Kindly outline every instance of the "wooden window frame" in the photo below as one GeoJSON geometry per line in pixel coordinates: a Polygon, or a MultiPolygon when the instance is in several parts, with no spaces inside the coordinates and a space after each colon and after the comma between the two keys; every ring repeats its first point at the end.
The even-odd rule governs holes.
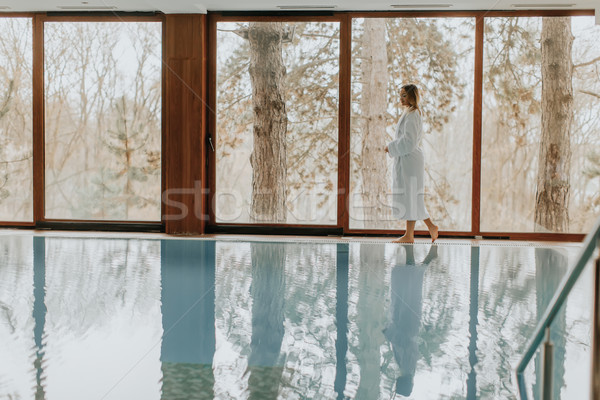
{"type": "MultiPolygon", "coordinates": [[[[45,213],[45,93],[44,70],[44,23],[49,22],[158,22],[162,24],[161,28],[164,33],[164,19],[162,15],[145,15],[148,13],[139,13],[143,15],[123,15],[119,14],[103,15],[91,13],[34,13],[33,18],[33,135],[34,149],[33,153],[34,165],[34,188],[33,193],[34,199],[34,222],[30,224],[38,228],[54,229],[140,231],[163,231],[164,227],[161,221],[86,220],[70,219],[46,218],[45,213]]],[[[162,88],[161,99],[161,112],[164,113],[164,71],[161,70],[161,84],[162,88]]],[[[164,144],[164,115],[161,115],[161,161],[164,144]]],[[[165,182],[165,165],[161,162],[161,194],[164,190],[165,182]]],[[[163,214],[163,206],[161,201],[161,219],[163,214]]],[[[164,46],[164,41],[160,46],[164,46]]]]}
{"type": "MultiPolygon", "coordinates": [[[[0,227],[21,228],[30,228],[35,226],[35,206],[34,208],[33,217],[33,221],[0,221],[0,227]]],[[[0,13],[0,18],[30,18],[32,26],[32,31],[36,30],[34,22],[35,13],[0,13]]],[[[33,151],[35,154],[35,140],[36,139],[32,138],[32,143],[33,151]]],[[[33,185],[33,191],[35,194],[35,179],[33,185]]],[[[33,109],[32,112],[32,121],[34,117],[33,109]]],[[[34,45],[32,41],[32,48],[34,45]]],[[[34,161],[35,162],[35,157],[33,157],[34,161]]],[[[35,165],[33,167],[35,171],[35,165]]]]}
{"type": "Polygon", "coordinates": [[[349,143],[344,133],[348,127],[350,116],[345,114],[350,110],[349,88],[343,88],[343,82],[348,79],[345,75],[345,70],[350,68],[350,57],[349,41],[343,38],[346,32],[349,19],[346,14],[332,13],[326,13],[315,15],[292,14],[271,16],[267,15],[258,16],[241,13],[233,15],[229,13],[209,13],[208,23],[209,35],[209,44],[208,79],[207,83],[208,91],[208,131],[212,138],[216,137],[216,72],[217,36],[217,23],[222,22],[336,22],[340,24],[340,74],[338,88],[339,93],[338,126],[338,169],[337,222],[333,224],[309,224],[243,223],[216,223],[214,210],[216,186],[216,153],[209,150],[209,165],[206,203],[210,205],[208,212],[209,220],[206,228],[208,232],[262,233],[327,234],[338,234],[343,233],[344,209],[343,205],[347,196],[343,188],[348,186],[348,169],[344,168],[349,157],[349,143]]]}

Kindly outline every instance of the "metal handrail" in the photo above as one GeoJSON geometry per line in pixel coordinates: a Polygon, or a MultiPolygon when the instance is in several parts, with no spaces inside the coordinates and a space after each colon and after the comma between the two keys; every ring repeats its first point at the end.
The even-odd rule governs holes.
{"type": "Polygon", "coordinates": [[[517,383],[521,400],[527,400],[527,395],[523,373],[537,349],[542,342],[546,331],[550,326],[588,262],[591,258],[600,241],[600,218],[598,218],[591,232],[586,236],[583,247],[573,267],[565,275],[545,312],[537,326],[533,335],[527,344],[526,351],[523,356],[516,369],[517,383]]]}

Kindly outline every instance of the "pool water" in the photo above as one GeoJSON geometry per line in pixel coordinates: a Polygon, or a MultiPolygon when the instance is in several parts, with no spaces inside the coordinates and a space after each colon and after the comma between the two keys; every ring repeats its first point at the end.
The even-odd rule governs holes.
{"type": "MultiPolygon", "coordinates": [[[[517,399],[514,369],[537,322],[566,271],[579,253],[578,245],[538,246],[525,243],[481,244],[448,241],[438,244],[399,245],[379,240],[303,240],[274,242],[231,239],[218,240],[42,236],[25,233],[2,233],[0,243],[0,399],[383,399],[517,399]]],[[[589,396],[592,270],[588,267],[553,326],[555,399],[581,399],[589,396]]],[[[538,355],[525,372],[530,395],[538,393],[538,355]]]]}

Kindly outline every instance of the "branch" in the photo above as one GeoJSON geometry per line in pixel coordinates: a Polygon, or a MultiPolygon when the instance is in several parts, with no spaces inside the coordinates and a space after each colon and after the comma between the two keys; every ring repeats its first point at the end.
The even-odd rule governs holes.
{"type": "Polygon", "coordinates": [[[599,61],[600,61],[600,57],[596,57],[596,58],[590,61],[579,64],[573,65],[574,70],[575,69],[581,67],[582,67],[593,64],[599,61]]]}
{"type": "Polygon", "coordinates": [[[24,158],[12,160],[2,161],[0,161],[0,164],[7,164],[21,162],[30,160],[32,156],[30,155],[29,155],[24,158]]]}
{"type": "Polygon", "coordinates": [[[14,87],[14,80],[10,80],[8,86],[8,88],[6,96],[3,103],[0,108],[0,119],[6,115],[8,113],[14,87]]]}
{"type": "Polygon", "coordinates": [[[585,90],[581,90],[578,92],[590,95],[595,97],[600,98],[600,94],[585,90]]]}
{"type": "MultiPolygon", "coordinates": [[[[249,37],[249,28],[245,27],[247,28],[233,30],[229,30],[229,32],[233,32],[234,33],[240,37],[247,40],[249,37]]],[[[223,30],[221,31],[225,31],[227,30],[223,30]]]]}
{"type": "Polygon", "coordinates": [[[334,35],[321,34],[313,33],[302,33],[301,36],[304,37],[318,37],[330,39],[332,38],[334,39],[338,39],[338,36],[334,35]]]}

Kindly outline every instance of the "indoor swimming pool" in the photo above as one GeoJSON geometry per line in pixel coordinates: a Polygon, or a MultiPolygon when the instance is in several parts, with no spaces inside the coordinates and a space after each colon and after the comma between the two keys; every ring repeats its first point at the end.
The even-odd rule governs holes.
{"type": "MultiPolygon", "coordinates": [[[[39,236],[25,231],[3,231],[0,240],[0,399],[125,399],[130,400],[183,399],[517,399],[514,370],[535,327],[568,267],[579,254],[580,244],[549,245],[524,242],[479,242],[446,240],[434,245],[424,242],[403,246],[384,239],[277,239],[223,236],[216,239],[176,239],[158,235],[138,236],[53,233],[39,236]]],[[[556,399],[581,399],[589,396],[592,272],[589,265],[553,326],[555,389],[556,399]]],[[[529,391],[537,394],[540,374],[537,355],[525,373],[529,391]]]]}

